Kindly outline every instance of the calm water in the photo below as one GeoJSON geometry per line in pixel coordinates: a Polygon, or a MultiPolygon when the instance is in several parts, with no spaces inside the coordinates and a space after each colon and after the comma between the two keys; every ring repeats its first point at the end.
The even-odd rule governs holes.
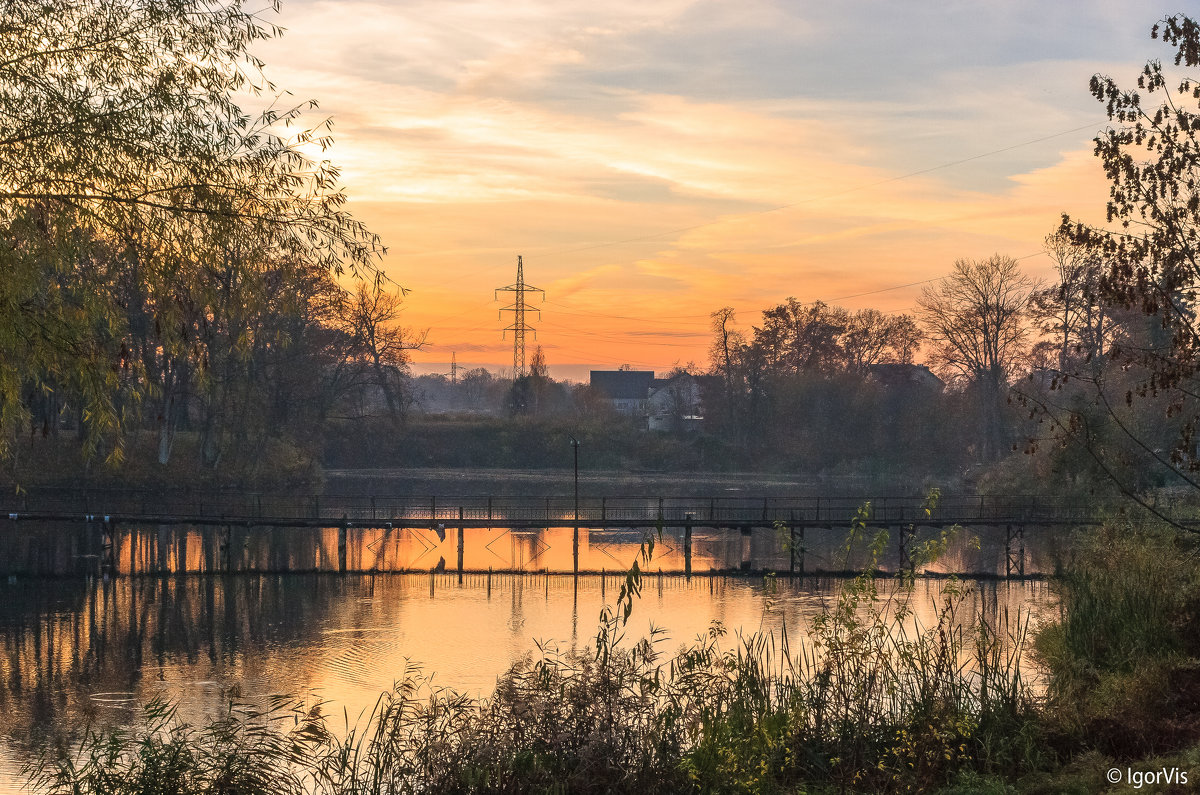
{"type": "MultiPolygon", "coordinates": [[[[532,574],[467,574],[461,582],[452,574],[310,574],[117,578],[110,582],[80,579],[9,579],[0,589],[0,793],[18,789],[15,773],[27,745],[53,732],[73,734],[89,722],[107,725],[131,723],[139,705],[160,693],[178,701],[184,719],[197,722],[220,711],[231,688],[250,698],[271,693],[315,693],[355,716],[368,709],[409,663],[418,663],[437,683],[484,696],[510,664],[534,651],[537,639],[580,648],[591,644],[601,606],[615,600],[618,577],[571,576],[532,574]]],[[[731,630],[777,629],[786,622],[793,639],[830,600],[840,582],[826,579],[781,580],[774,595],[764,589],[762,579],[667,576],[650,575],[631,622],[630,635],[643,636],[652,624],[669,630],[668,650],[692,639],[717,618],[731,630]]],[[[1023,608],[1046,614],[1052,600],[1045,582],[976,582],[967,613],[1023,608]]],[[[937,580],[919,582],[915,606],[929,621],[942,584],[937,580]]]]}

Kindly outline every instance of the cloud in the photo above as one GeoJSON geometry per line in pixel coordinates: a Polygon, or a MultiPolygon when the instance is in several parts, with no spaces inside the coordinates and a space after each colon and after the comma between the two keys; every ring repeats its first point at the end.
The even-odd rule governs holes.
{"type": "Polygon", "coordinates": [[[620,273],[622,269],[618,265],[608,264],[599,266],[578,274],[555,280],[550,286],[550,291],[554,294],[556,299],[561,300],[569,297],[587,288],[603,277],[610,276],[620,273]]]}
{"type": "MultiPolygon", "coordinates": [[[[1133,77],[1144,58],[1160,53],[1144,31],[1167,7],[1120,1],[1078,7],[1019,0],[1010,3],[900,4],[690,0],[587,2],[580,0],[420,0],[403,4],[320,0],[288,2],[281,20],[290,33],[263,51],[271,76],[301,97],[316,96],[336,123],[330,157],[342,166],[353,212],[382,234],[391,251],[383,267],[412,292],[406,320],[466,349],[504,355],[492,289],[512,282],[516,255],[524,255],[528,280],[581,311],[547,319],[543,345],[561,332],[573,357],[664,362],[665,352],[703,360],[703,339],[690,354],[650,344],[682,345],[712,309],[732,302],[747,318],[792,294],[805,301],[907,283],[945,272],[956,257],[1035,253],[1062,211],[1101,219],[1106,188],[1087,143],[1104,118],[1084,86],[1093,71],[1133,77]],[[613,315],[648,319],[688,315],[635,329],[613,315]],[[612,335],[613,322],[630,332],[612,335]]],[[[915,288],[863,296],[857,305],[904,310],[920,290],[915,288]]]]}

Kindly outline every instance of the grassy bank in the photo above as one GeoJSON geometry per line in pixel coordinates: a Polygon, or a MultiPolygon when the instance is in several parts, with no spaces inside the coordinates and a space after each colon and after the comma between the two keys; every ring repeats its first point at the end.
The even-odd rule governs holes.
{"type": "Polygon", "coordinates": [[[753,460],[710,434],[673,434],[650,432],[638,427],[631,418],[614,415],[600,420],[561,416],[534,418],[514,418],[483,415],[417,415],[401,426],[369,419],[345,424],[327,436],[321,458],[324,465],[331,468],[384,467],[562,468],[572,466],[571,435],[580,440],[582,447],[581,466],[585,469],[610,469],[619,470],[658,469],[686,471],[731,469],[753,460]]]}
{"type": "Polygon", "coordinates": [[[270,438],[241,455],[230,455],[221,459],[218,466],[202,465],[197,432],[177,433],[167,464],[159,464],[158,435],[148,432],[132,433],[126,440],[120,463],[107,461],[101,456],[88,457],[78,440],[69,435],[30,438],[12,448],[11,455],[0,468],[0,486],[129,487],[174,489],[184,485],[196,488],[214,488],[233,487],[246,490],[286,491],[296,489],[309,492],[322,486],[323,476],[317,460],[300,446],[287,440],[270,438]]]}
{"type": "MultiPolygon", "coordinates": [[[[912,613],[913,581],[862,575],[847,583],[830,609],[799,633],[730,637],[718,626],[672,654],[659,635],[630,644],[622,635],[642,585],[638,565],[629,572],[614,609],[603,613],[593,648],[584,652],[549,650],[503,676],[491,698],[479,701],[433,687],[415,671],[404,672],[367,721],[349,728],[318,704],[295,702],[232,706],[225,718],[203,727],[186,726],[164,703],[149,706],[144,721],[131,731],[90,734],[81,747],[48,751],[31,772],[42,791],[67,793],[300,792],[339,793],[464,792],[1091,792],[1103,789],[1108,768],[1197,767],[1196,638],[1196,548],[1193,540],[1168,531],[1143,534],[1113,528],[1079,543],[1057,578],[1063,614],[1031,638],[1027,616],[965,617],[966,585],[949,583],[933,624],[917,627],[912,613]],[[1044,698],[1026,680],[1031,645],[1049,675],[1044,698]]],[[[887,536],[857,539],[878,553],[887,536]]],[[[942,538],[918,552],[930,559],[944,546],[942,538]]]]}
{"type": "Polygon", "coordinates": [[[906,448],[892,446],[884,456],[869,445],[829,445],[794,448],[784,435],[768,434],[760,440],[735,442],[728,437],[705,430],[673,432],[648,431],[632,418],[610,413],[599,417],[560,415],[533,417],[507,417],[483,415],[413,415],[401,426],[382,420],[359,420],[344,423],[326,435],[320,458],[327,468],[416,467],[541,469],[571,467],[571,435],[581,442],[580,467],[585,470],[728,471],[769,471],[810,476],[827,475],[907,479],[907,474],[917,470],[944,481],[960,467],[944,464],[954,457],[915,464],[906,448]]]}

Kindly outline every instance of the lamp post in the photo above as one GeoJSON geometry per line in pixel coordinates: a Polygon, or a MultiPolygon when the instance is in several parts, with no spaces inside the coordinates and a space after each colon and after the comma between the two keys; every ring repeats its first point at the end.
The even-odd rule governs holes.
{"type": "Polygon", "coordinates": [[[578,473],[579,451],[579,442],[574,436],[569,434],[570,441],[573,449],[574,465],[574,518],[573,541],[573,573],[577,578],[579,567],[579,484],[578,473]]]}

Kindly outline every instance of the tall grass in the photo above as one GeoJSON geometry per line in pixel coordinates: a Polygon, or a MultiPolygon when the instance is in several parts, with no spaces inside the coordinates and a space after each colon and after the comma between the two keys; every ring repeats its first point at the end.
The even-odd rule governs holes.
{"type": "MultiPolygon", "coordinates": [[[[321,705],[275,703],[260,711],[234,706],[226,717],[201,730],[188,726],[163,705],[153,705],[142,727],[131,733],[90,733],[79,748],[43,757],[30,771],[38,789],[54,793],[310,792],[332,795],[403,793],[797,792],[812,789],[864,792],[925,791],[949,784],[964,772],[1013,775],[1037,763],[1038,743],[1033,698],[1020,670],[1028,619],[966,622],[960,616],[969,589],[953,580],[947,583],[932,626],[921,626],[914,617],[912,577],[881,580],[870,571],[845,584],[832,607],[802,633],[728,635],[718,623],[679,651],[665,654],[662,633],[631,643],[621,641],[641,586],[640,566],[634,562],[614,608],[604,611],[594,650],[541,649],[537,659],[518,664],[502,677],[490,699],[476,700],[432,685],[411,669],[379,700],[369,719],[338,732],[321,705]]],[[[868,543],[874,565],[883,549],[887,534],[867,536],[863,512],[850,543],[868,543]]],[[[653,539],[642,550],[643,563],[653,554],[653,539]]]]}
{"type": "Polygon", "coordinates": [[[1076,537],[1072,554],[1054,578],[1060,601],[1060,620],[1041,631],[1034,650],[1049,672],[1049,722],[1060,743],[1069,749],[1089,747],[1123,758],[1173,750],[1200,741],[1200,592],[1200,546],[1197,539],[1167,528],[1151,529],[1112,525],[1076,537]]]}

